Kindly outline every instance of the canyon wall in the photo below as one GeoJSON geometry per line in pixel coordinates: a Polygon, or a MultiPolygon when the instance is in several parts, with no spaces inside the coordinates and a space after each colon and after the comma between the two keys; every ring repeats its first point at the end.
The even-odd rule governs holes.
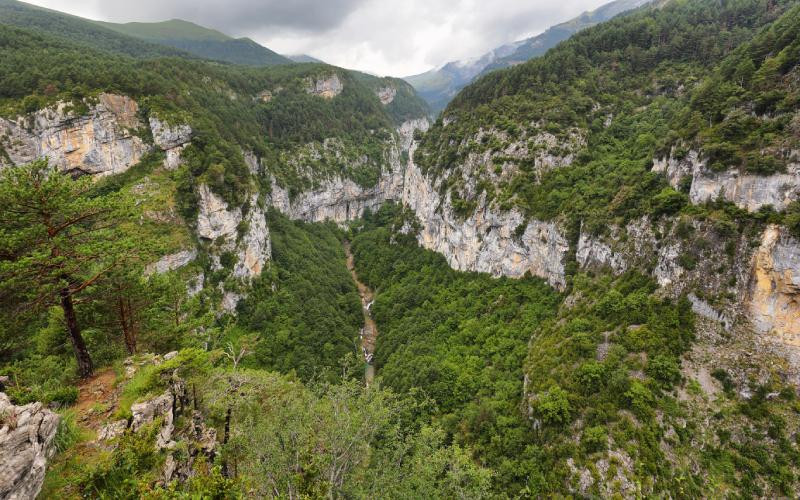
{"type": "Polygon", "coordinates": [[[705,161],[697,151],[689,151],[685,157],[679,159],[672,156],[654,160],[653,171],[665,174],[670,184],[677,189],[686,178],[691,180],[689,196],[692,203],[700,204],[720,198],[732,202],[740,208],[753,212],[764,206],[771,206],[778,211],[785,209],[788,204],[800,197],[800,163],[798,151],[792,153],[793,160],[787,166],[785,172],[768,175],[759,175],[751,174],[734,169],[718,172],[713,171],[708,168],[705,161]]]}
{"type": "Polygon", "coordinates": [[[788,235],[785,229],[771,224],[763,233],[761,243],[754,256],[752,279],[749,292],[749,311],[753,324],[757,331],[768,336],[772,340],[785,345],[800,348],[800,241],[788,235]]]}
{"type": "Polygon", "coordinates": [[[7,155],[7,159],[0,155],[0,164],[25,164],[41,157],[47,157],[52,165],[63,171],[77,174],[106,175],[121,173],[139,161],[150,148],[133,132],[143,126],[138,116],[138,105],[134,100],[123,96],[102,93],[86,115],[76,115],[71,104],[61,102],[56,105],[13,120],[0,119],[0,143],[7,155]]]}
{"type": "Polygon", "coordinates": [[[505,212],[491,208],[482,195],[476,209],[466,217],[459,216],[453,208],[449,193],[442,200],[437,184],[421,172],[410,159],[405,175],[402,203],[414,211],[422,226],[417,239],[423,247],[443,254],[452,268],[459,270],[485,272],[497,276],[521,277],[527,273],[543,278],[555,288],[563,290],[566,285],[564,258],[569,249],[567,241],[555,223],[532,220],[526,222],[521,213],[515,210],[505,212]]]}
{"type": "MultiPolygon", "coordinates": [[[[570,248],[563,229],[557,223],[527,219],[517,210],[500,210],[478,192],[475,179],[498,159],[534,156],[536,171],[568,167],[576,150],[586,145],[580,131],[572,131],[562,143],[543,132],[498,151],[471,152],[449,175],[457,175],[462,194],[475,202],[475,209],[466,215],[455,209],[450,190],[444,187],[445,178],[428,176],[413,161],[415,131],[429,128],[426,118],[402,123],[393,142],[387,143],[385,165],[375,186],[365,187],[343,177],[316,178],[314,188],[293,196],[271,176],[271,193],[263,198],[253,194],[246,207],[231,207],[204,184],[197,187],[199,212],[196,233],[209,249],[213,268],[220,268],[223,254],[234,255],[233,276],[245,282],[261,273],[272,253],[265,213],[269,205],[293,219],[315,222],[330,220],[342,224],[360,217],[368,210],[376,211],[385,201],[398,201],[413,211],[421,226],[416,238],[423,247],[441,253],[454,269],[517,277],[529,274],[543,278],[557,290],[566,288],[565,268],[570,248]]],[[[673,225],[641,218],[622,227],[613,227],[603,238],[581,231],[575,250],[576,262],[581,269],[607,268],[617,275],[633,267],[648,270],[666,293],[676,296],[690,291],[694,312],[729,326],[744,313],[758,331],[791,346],[800,347],[798,268],[799,243],[780,228],[770,225],[756,243],[742,240],[737,244],[727,268],[721,273],[713,251],[697,253],[690,270],[685,257],[693,251],[692,244],[679,238],[673,225]],[[694,293],[695,289],[705,296],[726,295],[735,298],[714,304],[694,293]]],[[[193,133],[188,125],[170,124],[152,115],[145,125],[139,117],[137,102],[127,97],[103,93],[85,115],[77,116],[65,102],[11,121],[0,119],[0,139],[5,155],[0,156],[0,164],[24,163],[45,155],[62,171],[102,176],[126,171],[155,146],[166,153],[165,168],[176,168],[193,133]],[[135,132],[149,126],[154,145],[145,144],[135,132]]],[[[735,171],[711,172],[697,152],[691,151],[680,160],[672,156],[654,162],[653,170],[664,174],[671,185],[677,188],[690,181],[689,198],[695,204],[722,197],[751,212],[769,204],[780,211],[800,195],[800,163],[790,162],[785,172],[762,177],[735,171]]],[[[197,251],[189,249],[163,258],[149,267],[147,272],[163,272],[184,266],[194,259],[197,251]]],[[[341,81],[332,77],[310,82],[308,91],[329,98],[341,90],[341,81]]],[[[497,183],[514,173],[514,164],[503,160],[488,172],[497,183]]],[[[253,175],[269,175],[266,168],[251,154],[244,155],[253,175]]],[[[722,245],[711,229],[695,222],[692,229],[714,244],[722,245]]],[[[226,308],[233,309],[240,296],[234,291],[224,291],[226,308]]],[[[489,130],[478,133],[491,136],[503,133],[489,130]]]]}

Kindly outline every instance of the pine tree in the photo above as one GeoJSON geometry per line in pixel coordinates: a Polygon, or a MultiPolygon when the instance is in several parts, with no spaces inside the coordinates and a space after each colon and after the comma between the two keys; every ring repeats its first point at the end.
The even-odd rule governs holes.
{"type": "Polygon", "coordinates": [[[0,267],[0,302],[16,306],[6,312],[11,314],[34,313],[52,305],[58,305],[63,309],[65,325],[74,351],[80,376],[87,377],[93,373],[93,364],[81,332],[76,306],[99,298],[88,292],[102,283],[111,272],[125,266],[135,254],[133,241],[116,229],[122,221],[131,215],[125,213],[125,206],[117,194],[98,196],[93,191],[94,183],[87,177],[73,179],[48,165],[45,159],[25,166],[10,167],[0,171],[0,267]]]}

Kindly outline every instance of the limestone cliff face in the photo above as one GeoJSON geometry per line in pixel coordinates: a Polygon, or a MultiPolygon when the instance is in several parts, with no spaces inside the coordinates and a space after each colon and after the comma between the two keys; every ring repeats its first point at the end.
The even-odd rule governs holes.
{"type": "MultiPolygon", "coordinates": [[[[796,161],[788,165],[785,173],[780,173],[767,176],[748,174],[735,169],[722,172],[714,172],[707,168],[705,162],[696,151],[690,151],[683,160],[672,157],[654,160],[653,171],[664,173],[672,186],[677,188],[685,177],[691,178],[690,199],[693,204],[700,204],[721,197],[748,211],[756,211],[763,206],[771,205],[778,211],[785,209],[788,204],[800,197],[800,164],[796,161]]],[[[797,152],[792,156],[797,159],[797,152]]]]}
{"type": "Polygon", "coordinates": [[[422,226],[418,236],[419,243],[424,247],[444,255],[452,267],[459,270],[485,272],[498,276],[520,277],[529,272],[534,276],[542,277],[558,290],[566,287],[564,258],[569,248],[568,242],[555,223],[535,221],[525,222],[523,215],[515,210],[505,212],[494,209],[488,205],[482,197],[477,209],[465,219],[460,218],[454,210],[448,193],[442,200],[437,184],[422,173],[411,160],[406,170],[403,195],[403,203],[414,211],[422,226]],[[524,230],[517,237],[518,227],[524,224],[524,230]]]}
{"type": "MultiPolygon", "coordinates": [[[[143,125],[137,117],[138,104],[128,97],[109,94],[102,94],[86,116],[76,116],[69,105],[63,102],[14,121],[0,119],[0,137],[5,137],[1,144],[14,164],[24,164],[45,156],[62,171],[95,175],[109,175],[123,172],[138,161],[150,148],[131,131],[143,125]]],[[[0,163],[5,160],[0,156],[0,163]]]]}
{"type": "Polygon", "coordinates": [[[186,146],[191,140],[193,130],[187,124],[170,125],[162,121],[154,116],[150,116],[149,123],[155,144],[165,152],[164,166],[169,170],[174,170],[182,164],[181,153],[186,146]]]}
{"type": "Polygon", "coordinates": [[[271,242],[265,212],[259,205],[257,196],[252,196],[250,204],[250,209],[244,218],[246,225],[246,230],[238,243],[237,262],[233,271],[234,276],[240,278],[250,278],[260,275],[266,263],[271,257],[271,242]]]}
{"type": "Polygon", "coordinates": [[[291,200],[288,192],[277,184],[273,178],[272,182],[271,205],[292,219],[314,222],[329,220],[339,223],[346,222],[361,217],[366,209],[376,210],[387,200],[394,199],[402,184],[402,174],[393,166],[383,172],[377,185],[370,188],[364,188],[349,179],[334,178],[323,181],[317,189],[301,193],[291,200]]]}
{"type": "Polygon", "coordinates": [[[203,184],[198,187],[198,195],[199,199],[198,204],[199,211],[197,223],[197,233],[200,238],[212,241],[222,238],[229,240],[235,239],[236,229],[242,218],[241,209],[238,208],[229,210],[228,204],[221,198],[211,191],[209,187],[203,184]]]}
{"type": "Polygon", "coordinates": [[[0,144],[9,157],[0,156],[0,167],[9,161],[17,165],[31,162],[38,158],[45,157],[60,170],[71,173],[101,176],[122,173],[140,161],[143,155],[153,149],[133,132],[149,125],[156,146],[166,153],[164,164],[167,169],[176,169],[181,163],[181,153],[192,137],[192,129],[187,125],[169,125],[154,116],[150,117],[147,125],[140,120],[138,103],[129,97],[110,94],[101,94],[85,115],[76,115],[70,104],[63,102],[12,121],[0,119],[0,144]]]}
{"type": "Polygon", "coordinates": [[[197,251],[194,249],[188,249],[186,250],[182,250],[173,254],[166,255],[153,264],[148,265],[145,269],[145,275],[158,274],[162,274],[185,266],[194,260],[197,256],[197,251]]]}
{"type": "Polygon", "coordinates": [[[199,202],[199,211],[197,223],[197,233],[200,238],[211,241],[219,251],[234,251],[238,257],[233,270],[234,276],[240,278],[251,278],[259,275],[267,261],[271,256],[271,247],[268,229],[266,223],[265,211],[260,207],[256,194],[251,198],[249,211],[243,216],[241,207],[230,208],[226,202],[211,191],[207,185],[201,185],[198,190],[199,202]],[[240,228],[244,228],[243,234],[239,235],[240,228]]]}
{"type": "MultiPolygon", "coordinates": [[[[414,144],[405,171],[402,202],[415,213],[422,226],[417,239],[423,247],[442,253],[453,268],[466,271],[486,272],[496,276],[520,277],[528,273],[542,278],[560,291],[566,287],[565,259],[570,247],[561,229],[556,223],[525,219],[522,213],[515,209],[506,211],[488,202],[477,181],[484,174],[496,185],[514,176],[517,169],[515,161],[533,156],[536,169],[541,171],[571,165],[573,153],[584,141],[578,131],[573,131],[566,142],[557,147],[555,137],[544,132],[509,143],[502,151],[485,150],[469,152],[464,162],[447,173],[449,179],[432,177],[422,172],[413,160],[414,144]],[[453,181],[452,176],[457,176],[459,195],[476,203],[476,208],[463,218],[454,207],[450,189],[443,195],[443,183],[453,181]]],[[[507,142],[505,132],[494,130],[480,130],[470,143],[482,143],[495,138],[507,142]]]]}
{"type": "Polygon", "coordinates": [[[47,462],[56,451],[54,441],[60,419],[59,415],[43,407],[41,403],[32,403],[22,406],[15,406],[4,393],[0,392],[0,498],[8,500],[26,500],[36,498],[43,484],[47,462]]]}
{"type": "MultiPolygon", "coordinates": [[[[213,266],[217,269],[222,268],[221,253],[232,252],[237,257],[232,271],[233,276],[245,282],[260,275],[271,255],[271,244],[265,211],[259,202],[257,194],[251,197],[247,213],[243,214],[241,207],[232,208],[206,185],[198,187],[199,209],[197,224],[197,233],[200,238],[209,242],[213,266]]],[[[233,311],[241,297],[238,293],[223,289],[223,309],[233,311]]]]}
{"type": "Polygon", "coordinates": [[[763,334],[769,335],[771,340],[791,347],[800,348],[800,241],[789,236],[783,228],[771,225],[765,231],[762,237],[760,246],[755,254],[749,304],[750,316],[756,330],[763,334]]]}
{"type": "Polygon", "coordinates": [[[331,99],[340,94],[344,88],[343,84],[337,74],[334,73],[328,76],[314,80],[308,79],[306,83],[306,91],[311,94],[327,99],[331,99]]]}
{"type": "Polygon", "coordinates": [[[301,193],[292,198],[289,192],[272,179],[271,194],[268,199],[269,204],[290,218],[310,222],[318,222],[327,220],[342,223],[356,219],[362,216],[365,210],[376,210],[387,200],[398,200],[402,199],[405,164],[402,160],[403,152],[407,152],[413,141],[414,131],[418,129],[427,130],[429,123],[425,118],[405,122],[398,128],[395,142],[387,146],[387,161],[384,166],[377,184],[371,187],[363,187],[349,179],[334,177],[318,180],[316,188],[301,193]]]}
{"type": "Polygon", "coordinates": [[[379,99],[383,105],[388,105],[393,101],[396,96],[397,90],[394,86],[388,86],[387,87],[383,87],[376,90],[376,95],[379,99]]]}

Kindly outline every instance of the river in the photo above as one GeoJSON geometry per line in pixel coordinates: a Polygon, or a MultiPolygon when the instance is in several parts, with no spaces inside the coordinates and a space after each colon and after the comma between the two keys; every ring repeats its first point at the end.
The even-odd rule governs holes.
{"type": "Polygon", "coordinates": [[[366,364],[365,373],[365,381],[368,386],[373,381],[375,374],[373,355],[374,354],[375,344],[378,333],[377,327],[371,315],[370,308],[374,299],[374,293],[367,285],[360,281],[354,267],[354,258],[348,241],[344,241],[343,245],[347,260],[347,266],[356,285],[360,296],[364,320],[364,324],[360,334],[361,345],[366,364]]]}

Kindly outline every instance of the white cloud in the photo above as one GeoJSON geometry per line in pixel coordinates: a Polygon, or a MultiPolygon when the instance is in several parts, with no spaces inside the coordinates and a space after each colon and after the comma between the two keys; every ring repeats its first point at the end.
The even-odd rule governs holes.
{"type": "Polygon", "coordinates": [[[478,0],[324,0],[230,0],[223,2],[211,0],[139,0],[135,3],[124,0],[33,0],[36,4],[91,18],[118,22],[159,20],[181,18],[221,30],[233,36],[247,36],[280,53],[293,54],[306,53],[336,65],[375,73],[402,76],[421,72],[449,61],[476,57],[499,45],[539,33],[548,27],[600,6],[609,0],[495,0],[490,2],[478,0]]]}

